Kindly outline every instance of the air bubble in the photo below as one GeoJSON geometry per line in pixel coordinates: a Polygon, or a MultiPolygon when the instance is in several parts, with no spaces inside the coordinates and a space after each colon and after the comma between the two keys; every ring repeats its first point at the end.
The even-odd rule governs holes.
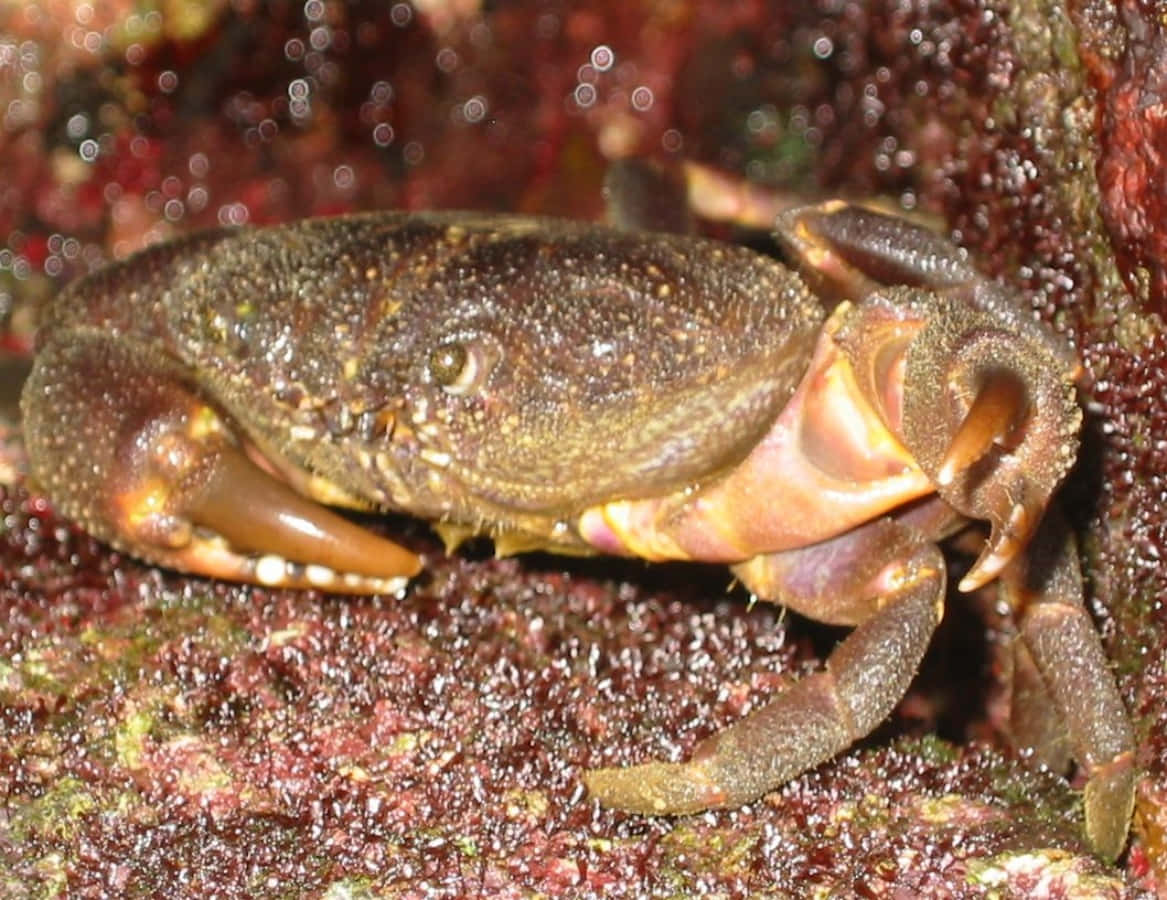
{"type": "Polygon", "coordinates": [[[411,22],[413,15],[413,10],[411,4],[402,2],[396,4],[391,8],[390,15],[390,19],[393,24],[398,27],[405,27],[411,22]]]}
{"type": "Polygon", "coordinates": [[[478,95],[471,98],[464,103],[462,111],[463,115],[467,122],[472,123],[476,123],[482,120],[485,116],[487,112],[487,103],[485,97],[478,95]]]}
{"type": "Polygon", "coordinates": [[[380,123],[373,128],[372,136],[375,144],[379,147],[385,147],[392,143],[394,138],[394,130],[391,125],[384,123],[380,123]]]}
{"type": "Polygon", "coordinates": [[[613,66],[615,59],[615,55],[611,48],[607,45],[599,45],[592,49],[590,57],[591,64],[598,72],[606,72],[613,66]]]}
{"type": "Polygon", "coordinates": [[[639,86],[633,90],[631,97],[632,106],[637,110],[643,112],[651,108],[654,102],[654,96],[652,90],[646,86],[639,86]]]}

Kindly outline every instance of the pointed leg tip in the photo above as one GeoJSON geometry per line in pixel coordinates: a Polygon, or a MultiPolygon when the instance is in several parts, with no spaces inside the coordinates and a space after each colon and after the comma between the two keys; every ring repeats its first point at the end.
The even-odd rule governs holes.
{"type": "Polygon", "coordinates": [[[602,768],[585,771],[582,778],[590,794],[604,807],[618,809],[645,815],[684,815],[697,813],[724,805],[726,799],[724,791],[711,781],[703,767],[697,762],[681,763],[650,762],[625,768],[602,768]]]}

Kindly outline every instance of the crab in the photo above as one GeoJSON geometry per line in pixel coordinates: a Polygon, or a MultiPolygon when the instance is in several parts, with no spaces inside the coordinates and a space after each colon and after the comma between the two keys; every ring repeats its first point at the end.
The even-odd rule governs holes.
{"type": "MultiPolygon", "coordinates": [[[[772,229],[791,266],[749,249],[694,236],[512,215],[390,212],[305,221],[273,228],[212,231],[148,249],[71,285],[49,309],[22,403],[31,475],[63,513],[117,548],[164,567],[265,585],[363,593],[396,591],[422,567],[417,555],[324,507],[392,510],[430,520],[451,549],[468,535],[489,534],[501,554],[532,550],[725,563],[753,595],[852,630],[817,671],[697,747],[689,760],[589,770],[582,779],[602,805],[654,816],[744,805],[842,751],[886,719],[909,686],[942,613],[948,576],[938,541],[986,522],[989,536],[958,588],[971,592],[995,580],[1018,620],[1018,667],[1043,712],[1020,738],[1054,761],[1067,740],[1085,775],[1085,832],[1095,852],[1113,860],[1125,845],[1134,795],[1134,734],[1083,599],[1077,552],[1053,496],[1075,460],[1081,419],[1076,356],[1006,287],[979,274],[959,248],[927,228],[839,200],[778,212],[772,229]]],[[[623,224],[661,225],[652,204],[623,203],[623,224]]]]}

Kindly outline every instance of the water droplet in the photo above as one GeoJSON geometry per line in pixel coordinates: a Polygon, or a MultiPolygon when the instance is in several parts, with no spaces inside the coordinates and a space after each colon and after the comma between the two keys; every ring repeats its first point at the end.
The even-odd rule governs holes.
{"type": "Polygon", "coordinates": [[[70,140],[79,140],[87,134],[89,129],[89,120],[87,115],[83,113],[77,113],[69,118],[66,125],[66,133],[70,140]]]}
{"type": "Polygon", "coordinates": [[[402,2],[394,4],[390,12],[390,19],[393,24],[398,27],[405,27],[410,23],[413,17],[413,11],[412,6],[408,3],[402,2]]]}
{"type": "Polygon", "coordinates": [[[374,127],[372,135],[376,145],[380,147],[385,147],[392,143],[394,136],[394,131],[391,125],[384,123],[380,123],[374,127]]]}

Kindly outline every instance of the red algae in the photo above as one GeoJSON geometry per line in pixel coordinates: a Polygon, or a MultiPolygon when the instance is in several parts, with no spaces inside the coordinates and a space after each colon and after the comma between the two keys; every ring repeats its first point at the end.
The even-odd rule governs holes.
{"type": "MultiPolygon", "coordinates": [[[[639,895],[681,884],[688,891],[859,885],[876,873],[883,884],[925,890],[970,878],[972,860],[1003,860],[1056,847],[1078,849],[1074,871],[1105,881],[1104,869],[1082,854],[1072,797],[1059,778],[1037,775],[987,749],[963,751],[934,740],[880,741],[750,807],[673,822],[599,811],[578,789],[579,768],[672,749],[727,723],[809,663],[809,648],[792,646],[773,608],[744,609],[740,597],[710,603],[725,587],[720,572],[705,570],[680,578],[672,571],[484,560],[433,558],[430,576],[403,598],[363,601],[212,586],[124,563],[105,577],[114,602],[98,605],[84,588],[37,592],[29,586],[6,589],[4,748],[0,761],[8,814],[0,851],[14,878],[59,879],[77,894],[102,889],[115,859],[120,888],[137,894],[159,890],[178,871],[193,894],[213,889],[244,897],[252,883],[313,894],[347,883],[449,896],[510,890],[639,895]]],[[[6,573],[79,539],[16,490],[4,497],[6,573]],[[52,539],[32,549],[20,540],[36,521],[51,529],[52,539]]]]}

